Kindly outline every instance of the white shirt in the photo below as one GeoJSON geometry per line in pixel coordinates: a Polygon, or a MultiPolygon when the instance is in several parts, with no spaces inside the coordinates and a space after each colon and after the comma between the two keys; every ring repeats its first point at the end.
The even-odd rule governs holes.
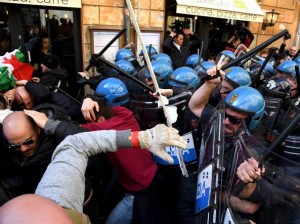
{"type": "Polygon", "coordinates": [[[181,47],[181,45],[177,44],[174,40],[173,43],[176,47],[177,47],[180,52],[182,50],[180,49],[181,47]]]}

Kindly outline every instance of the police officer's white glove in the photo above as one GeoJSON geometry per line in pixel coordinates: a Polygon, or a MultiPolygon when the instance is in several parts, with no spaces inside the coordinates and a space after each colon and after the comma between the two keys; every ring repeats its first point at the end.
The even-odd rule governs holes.
{"type": "Polygon", "coordinates": [[[161,158],[171,164],[174,162],[172,158],[164,149],[164,147],[169,146],[173,146],[184,149],[187,147],[187,142],[178,134],[178,130],[174,129],[176,128],[168,127],[163,124],[159,124],[154,127],[154,128],[143,131],[138,132],[138,137],[139,143],[141,148],[146,148],[155,155],[161,158]]]}

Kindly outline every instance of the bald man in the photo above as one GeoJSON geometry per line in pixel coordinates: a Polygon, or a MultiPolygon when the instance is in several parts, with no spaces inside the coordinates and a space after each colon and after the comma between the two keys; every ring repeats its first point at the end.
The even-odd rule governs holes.
{"type": "Polygon", "coordinates": [[[3,132],[9,144],[9,148],[16,151],[21,153],[23,156],[28,158],[33,156],[37,150],[40,136],[41,129],[36,124],[32,119],[23,112],[19,111],[15,112],[9,116],[9,115],[4,119],[3,126],[3,132]]]}
{"type": "Polygon", "coordinates": [[[3,134],[8,143],[8,146],[1,148],[6,154],[7,158],[4,159],[9,162],[8,167],[3,167],[1,163],[0,175],[2,179],[0,179],[6,183],[5,185],[12,196],[17,196],[26,193],[33,193],[35,189],[51,160],[51,157],[57,145],[68,135],[86,131],[86,129],[81,128],[77,125],[68,122],[64,122],[49,120],[45,125],[44,129],[40,128],[33,119],[22,111],[18,111],[10,114],[3,120],[3,134]]]}
{"type": "Polygon", "coordinates": [[[289,59],[291,59],[296,55],[297,51],[297,46],[294,45],[292,46],[288,49],[286,49],[286,44],[287,40],[284,36],[283,38],[283,42],[280,47],[279,52],[280,53],[282,53],[286,55],[286,57],[287,55],[289,59]]]}
{"type": "Polygon", "coordinates": [[[155,155],[168,162],[174,161],[163,148],[167,146],[173,146],[185,149],[187,145],[186,141],[178,135],[178,131],[176,129],[160,124],[149,130],[136,132],[131,132],[130,130],[120,131],[108,130],[110,131],[97,131],[81,133],[67,137],[56,149],[53,154],[53,159],[38,186],[35,193],[40,196],[27,195],[19,197],[6,204],[0,208],[0,224],[4,223],[8,223],[12,224],[16,223],[31,224],[44,223],[69,224],[70,222],[65,215],[65,211],[61,210],[46,198],[50,199],[66,210],[74,223],[88,223],[87,218],[83,213],[84,188],[85,186],[84,175],[87,164],[88,158],[99,153],[110,152],[114,152],[119,148],[127,148],[131,147],[142,148],[146,148],[155,155]],[[55,215],[61,219],[55,219],[55,215]],[[18,212],[19,208],[22,211],[18,212]]]}
{"type": "Polygon", "coordinates": [[[73,223],[69,216],[64,210],[64,209],[51,200],[47,198],[38,195],[30,194],[26,194],[13,199],[0,208],[0,224],[21,224],[19,223],[27,224],[42,224],[40,223],[47,224],[71,224],[73,223]]]}

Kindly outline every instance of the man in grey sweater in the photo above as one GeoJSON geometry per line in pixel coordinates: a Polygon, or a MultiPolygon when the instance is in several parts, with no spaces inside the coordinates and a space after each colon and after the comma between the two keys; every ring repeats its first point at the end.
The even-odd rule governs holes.
{"type": "MultiPolygon", "coordinates": [[[[36,190],[35,194],[43,197],[30,195],[17,197],[0,208],[0,223],[20,223],[20,219],[24,223],[41,223],[40,220],[44,223],[54,223],[51,219],[55,218],[55,215],[51,215],[51,209],[47,208],[48,212],[42,212],[45,199],[50,199],[63,208],[64,210],[72,220],[70,223],[89,223],[88,218],[82,213],[83,207],[85,180],[84,174],[86,169],[88,157],[99,153],[108,152],[113,152],[120,148],[134,147],[141,148],[146,148],[152,153],[172,164],[173,160],[164,149],[165,146],[172,146],[185,149],[187,144],[185,140],[179,135],[176,129],[161,124],[145,131],[133,132],[129,130],[121,131],[97,131],[81,133],[75,135],[69,136],[58,145],[52,156],[52,161],[48,167],[36,190]],[[35,199],[37,206],[25,205],[31,201],[27,197],[35,199]],[[23,212],[16,214],[14,209],[19,207],[23,212]]],[[[56,218],[55,223],[62,223],[67,223],[66,221],[58,222],[56,218]]]]}

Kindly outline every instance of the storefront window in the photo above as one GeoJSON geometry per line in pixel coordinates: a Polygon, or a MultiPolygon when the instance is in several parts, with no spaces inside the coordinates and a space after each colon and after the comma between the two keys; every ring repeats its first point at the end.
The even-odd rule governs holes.
{"type": "MultiPolygon", "coordinates": [[[[62,62],[71,63],[73,57],[74,60],[74,52],[73,29],[73,15],[72,11],[60,10],[52,10],[37,8],[22,8],[23,19],[24,41],[25,46],[27,51],[30,51],[32,61],[36,56],[36,52],[40,50],[44,51],[45,54],[52,54],[57,55],[61,58],[62,62]],[[45,43],[49,41],[49,46],[45,43]],[[44,40],[47,38],[49,40],[44,40]]],[[[40,59],[39,55],[37,59],[40,59]]]]}
{"type": "Polygon", "coordinates": [[[33,66],[35,71],[34,75],[38,76],[42,75],[41,62],[44,56],[49,55],[56,55],[59,59],[59,67],[67,70],[68,76],[68,82],[70,86],[70,95],[77,95],[76,72],[76,59],[78,62],[78,58],[75,57],[74,34],[74,27],[78,29],[78,25],[73,27],[74,17],[74,9],[59,8],[55,9],[25,6],[19,7],[12,7],[12,5],[0,7],[0,56],[17,48],[21,48],[22,52],[25,53],[29,63],[33,66]]]}

